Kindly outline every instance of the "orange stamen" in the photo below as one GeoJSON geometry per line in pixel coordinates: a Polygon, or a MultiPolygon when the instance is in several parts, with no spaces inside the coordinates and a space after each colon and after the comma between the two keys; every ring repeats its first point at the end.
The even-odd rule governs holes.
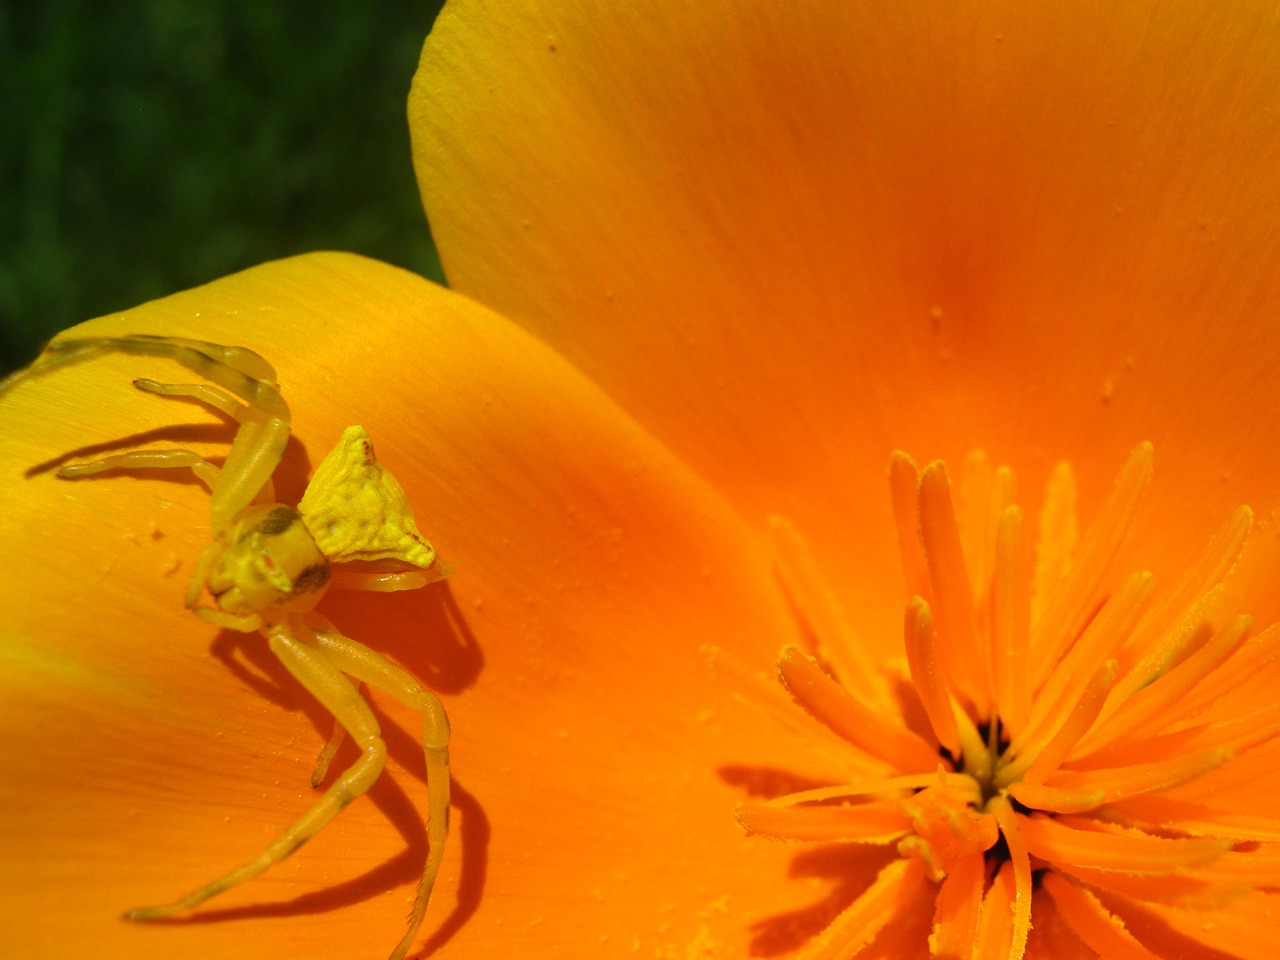
{"type": "Polygon", "coordinates": [[[1031,924],[1032,882],[1029,851],[1021,827],[1028,821],[1015,812],[1005,796],[997,796],[990,801],[988,809],[995,817],[1009,852],[1009,861],[1012,866],[1014,885],[1012,929],[1008,953],[1009,960],[1022,960],[1025,950],[1031,924]]]}
{"type": "Polygon", "coordinates": [[[968,454],[962,474],[957,518],[963,552],[979,610],[983,608],[982,597],[991,581],[994,562],[992,546],[995,542],[997,525],[1004,510],[1012,504],[1014,490],[1013,475],[1009,468],[1003,466],[993,470],[985,452],[979,450],[968,454]]]}
{"type": "Polygon", "coordinates": [[[1149,573],[1136,573],[1128,578],[1120,589],[1102,609],[1078,641],[1056,667],[1038,692],[1027,728],[1010,743],[1008,754],[1019,756],[1039,749],[1065,721],[1067,715],[1076,705],[1097,669],[1097,665],[1107,660],[1121,645],[1149,602],[1153,591],[1154,579],[1149,573]]]}
{"type": "Polygon", "coordinates": [[[1219,884],[1189,875],[1190,871],[1179,874],[1132,876],[1116,872],[1069,866],[1062,866],[1057,871],[1080,880],[1093,889],[1115,893],[1138,900],[1170,906],[1203,909],[1216,909],[1226,906],[1249,892],[1250,886],[1219,884]]]}
{"type": "Polygon", "coordinates": [[[1062,877],[1049,873],[1044,877],[1043,886],[1053,900],[1061,917],[1083,942],[1102,957],[1117,960],[1159,960],[1157,955],[1147,950],[1130,934],[1121,921],[1106,910],[1096,896],[1062,877]]]}
{"type": "Polygon", "coordinates": [[[846,775],[871,778],[882,777],[887,773],[885,762],[861,753],[845,751],[846,741],[818,722],[804,710],[797,710],[795,702],[778,682],[776,669],[767,673],[752,666],[737,656],[719,647],[705,644],[700,651],[706,663],[727,688],[732,690],[734,699],[756,710],[782,730],[809,742],[821,742],[825,751],[839,751],[845,754],[846,775]]]}
{"type": "Polygon", "coordinates": [[[1004,732],[1011,737],[1022,731],[1029,720],[1031,695],[1028,655],[1031,600],[1027,551],[1021,509],[1010,505],[1002,511],[997,529],[991,603],[991,655],[993,696],[1004,732]]]}
{"type": "Polygon", "coordinates": [[[973,590],[962,550],[945,465],[935,461],[924,470],[920,483],[919,506],[920,533],[933,592],[932,601],[940,663],[951,688],[971,703],[981,716],[990,713],[990,695],[987,685],[987,651],[978,642],[973,590]]]}
{"type": "Polygon", "coordinates": [[[1101,790],[1069,790],[1035,783],[1017,782],[1008,787],[1008,794],[1027,807],[1040,811],[1059,813],[1078,813],[1092,810],[1104,803],[1105,795],[1101,790]]]}
{"type": "Polygon", "coordinates": [[[953,789],[966,790],[971,794],[971,803],[981,800],[981,788],[970,778],[962,774],[949,773],[941,769],[935,772],[856,782],[796,792],[768,802],[773,805],[791,805],[810,802],[847,799],[865,796],[900,796],[913,790],[941,784],[953,789]]]}
{"type": "Polygon", "coordinates": [[[899,808],[897,801],[872,801],[864,803],[831,805],[781,806],[769,803],[740,805],[735,812],[735,818],[750,833],[778,839],[789,840],[886,844],[898,839],[911,831],[911,821],[899,808]]]}
{"type": "Polygon", "coordinates": [[[1155,762],[1131,765],[1118,768],[1083,771],[1060,771],[1047,781],[1047,785],[1066,791],[1097,791],[1103,794],[1104,802],[1114,802],[1128,797],[1159,790],[1164,790],[1198,777],[1232,757],[1231,751],[1215,748],[1155,762]]]}
{"type": "Polygon", "coordinates": [[[1252,624],[1252,618],[1243,615],[1237,617],[1225,628],[1217,632],[1207,644],[1182,663],[1146,686],[1138,690],[1118,707],[1081,745],[1082,751],[1151,733],[1168,725],[1168,710],[1220,665],[1243,643],[1252,624]]]}
{"type": "Polygon", "coordinates": [[[1078,741],[1094,722],[1114,682],[1116,667],[1115,661],[1109,659],[1096,671],[1079,699],[1061,725],[1042,746],[1033,741],[1027,751],[1020,755],[1008,753],[1017,758],[997,771],[996,785],[1002,787],[1017,781],[1029,783],[1042,783],[1056,770],[1078,741]]]}
{"type": "Polygon", "coordinates": [[[815,653],[831,665],[839,681],[863,701],[882,709],[890,705],[877,668],[870,658],[869,647],[849,624],[841,606],[821,576],[807,543],[790,522],[777,516],[770,518],[770,530],[777,571],[789,598],[816,640],[815,653]]]}
{"type": "Polygon", "coordinates": [[[1190,871],[1190,876],[1220,884],[1274,889],[1280,886],[1280,843],[1260,843],[1248,852],[1229,851],[1207,866],[1190,871]]]}
{"type": "Polygon", "coordinates": [[[1069,462],[1062,461],[1056,464],[1046,487],[1043,507],[1039,516],[1035,549],[1036,559],[1033,581],[1031,623],[1039,623],[1043,618],[1048,600],[1064,589],[1079,539],[1076,511],[1076,486],[1074,473],[1069,462]]]}
{"type": "Polygon", "coordinates": [[[1171,708],[1171,720],[1193,716],[1223,698],[1236,693],[1251,680],[1269,682],[1270,677],[1265,675],[1280,668],[1280,624],[1274,624],[1246,641],[1227,661],[1214,671],[1171,708]]]}
{"type": "Polygon", "coordinates": [[[1139,827],[1143,826],[1195,836],[1210,835],[1238,841],[1280,841],[1280,822],[1270,817],[1243,814],[1220,810],[1208,804],[1156,794],[1147,794],[1128,799],[1107,808],[1124,824],[1139,827]]]}
{"type": "Polygon", "coordinates": [[[1008,955],[1013,932],[1015,888],[1014,870],[1011,862],[1005,861],[1000,867],[982,901],[978,926],[970,955],[976,958],[997,958],[1003,955],[1008,955]]]}
{"type": "Polygon", "coordinates": [[[985,858],[980,852],[960,858],[942,880],[936,899],[933,931],[929,942],[931,955],[939,957],[964,956],[971,951],[978,927],[985,876],[985,858]]]}
{"type": "Polygon", "coordinates": [[[930,607],[921,597],[915,597],[907,605],[904,628],[906,653],[911,679],[939,743],[955,758],[960,757],[960,741],[957,729],[955,712],[938,659],[935,633],[930,607]]]}
{"type": "Polygon", "coordinates": [[[778,663],[779,677],[797,704],[835,733],[869,756],[883,760],[897,770],[908,772],[933,769],[939,756],[925,740],[858,701],[820,668],[816,662],[793,645],[782,650],[778,663]]]}
{"type": "Polygon", "coordinates": [[[1151,477],[1153,469],[1153,448],[1149,442],[1137,446],[1122,469],[1115,486],[1102,511],[1087,535],[1067,574],[1045,607],[1042,617],[1032,628],[1032,649],[1036,652],[1038,667],[1033,677],[1035,687],[1041,686],[1046,675],[1088,623],[1097,604],[1097,594],[1127,533],[1141,497],[1151,477]]]}
{"type": "Polygon", "coordinates": [[[880,930],[914,907],[924,888],[924,867],[919,860],[913,858],[895,860],[882,869],[873,884],[820,933],[813,938],[797,956],[797,960],[849,960],[873,941],[880,930]]]}
{"type": "Polygon", "coordinates": [[[920,541],[918,515],[919,471],[911,457],[901,451],[895,451],[891,457],[888,471],[891,500],[906,588],[908,596],[920,595],[927,598],[931,596],[927,569],[920,541]]]}
{"type": "MultiPolygon", "coordinates": [[[[1138,571],[1120,583],[1110,572],[1152,473],[1152,446],[1140,443],[1130,454],[1096,523],[1076,550],[1075,483],[1069,464],[1057,465],[1039,522],[1034,569],[1021,510],[1013,504],[1014,475],[977,452],[967,459],[957,496],[940,461],[920,471],[906,454],[895,453],[888,471],[907,587],[903,648],[916,698],[895,696],[869,663],[838,654],[839,645],[856,642],[799,534],[786,521],[772,521],[780,578],[842,684],[794,646],[783,649],[777,671],[796,704],[854,749],[857,763],[888,765],[903,775],[845,782],[739,808],[738,819],[749,831],[781,839],[895,844],[901,858],[800,955],[802,960],[847,960],[874,940],[883,954],[889,935],[879,931],[911,908],[904,894],[932,880],[935,896],[930,955],[958,960],[1023,960],[1030,932],[1034,868],[1062,918],[1085,944],[1103,955],[1139,960],[1153,955],[1109,910],[1113,896],[1170,907],[1217,910],[1249,892],[1280,889],[1280,828],[1273,819],[1244,812],[1255,799],[1269,804],[1277,779],[1258,772],[1280,768],[1280,706],[1271,695],[1280,669],[1280,625],[1248,640],[1249,617],[1236,617],[1216,631],[1210,626],[1253,519],[1247,507],[1236,510],[1173,590],[1156,595],[1153,575],[1138,571]]],[[[925,918],[916,908],[908,927],[916,937],[925,918]]]]}
{"type": "Polygon", "coordinates": [[[1054,819],[1037,815],[1018,818],[1029,853],[1047,861],[1138,874],[1159,874],[1208,863],[1231,847],[1230,842],[1216,838],[1169,838],[1150,835],[1141,831],[1118,828],[1105,829],[1105,825],[1093,820],[1066,816],[1054,819]]]}
{"type": "Polygon", "coordinates": [[[1211,540],[1194,566],[1183,575],[1175,587],[1164,595],[1153,607],[1146,619],[1135,629],[1125,656],[1120,659],[1123,666],[1152,647],[1177,621],[1184,620],[1199,605],[1198,601],[1222,582],[1238,561],[1252,525],[1253,513],[1249,507],[1241,506],[1236,509],[1211,540]]]}

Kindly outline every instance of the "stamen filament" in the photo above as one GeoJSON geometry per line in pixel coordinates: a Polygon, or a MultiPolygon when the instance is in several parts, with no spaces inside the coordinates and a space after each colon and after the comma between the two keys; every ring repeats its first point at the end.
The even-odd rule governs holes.
{"type": "Polygon", "coordinates": [[[1022,960],[1024,955],[1031,924],[1032,884],[1029,850],[1022,831],[1026,818],[1017,815],[1006,797],[997,794],[988,804],[987,810],[995,817],[1009,853],[1009,861],[1012,865],[1014,885],[1012,933],[1008,953],[1009,960],[1022,960]]]}
{"type": "Polygon", "coordinates": [[[1033,740],[1026,752],[1020,755],[1009,753],[1016,759],[997,770],[996,785],[1003,788],[1018,780],[1028,783],[1042,783],[1055,771],[1078,741],[1094,722],[1115,680],[1116,662],[1109,659],[1096,671],[1082,695],[1061,725],[1039,749],[1033,740]]]}
{"type": "Polygon", "coordinates": [[[1038,693],[1028,725],[1011,743],[1007,753],[1016,756],[1027,753],[1031,743],[1044,743],[1065,719],[1065,713],[1074,707],[1094,674],[1096,665],[1105,661],[1122,645],[1129,631],[1141,616],[1150,600],[1154,586],[1154,578],[1148,573],[1140,572],[1131,575],[1085,630],[1084,634],[1052,672],[1038,693]]]}
{"type": "Polygon", "coordinates": [[[1135,795],[1169,788],[1197,777],[1230,759],[1232,751],[1215,748],[1156,762],[1130,765],[1118,768],[1083,771],[1060,771],[1046,781],[1049,786],[1068,791],[1101,791],[1105,802],[1113,802],[1135,795]]]}
{"type": "Polygon", "coordinates": [[[966,560],[971,583],[974,587],[979,610],[982,606],[982,595],[991,581],[994,562],[992,546],[995,542],[997,525],[1003,512],[1013,501],[1014,485],[1012,471],[1004,465],[993,470],[985,451],[978,450],[968,454],[963,471],[957,518],[963,554],[966,560]]]}
{"type": "Polygon", "coordinates": [[[780,517],[770,517],[770,530],[777,570],[788,595],[813,634],[817,644],[815,652],[831,665],[841,683],[863,701],[882,708],[888,705],[885,690],[879,682],[880,674],[868,653],[869,649],[849,623],[833,593],[823,580],[806,542],[791,523],[780,517]]]}
{"type": "Polygon", "coordinates": [[[985,860],[982,853],[975,853],[960,858],[951,868],[941,882],[936,900],[933,932],[929,941],[931,955],[939,957],[962,956],[971,951],[979,921],[985,877],[985,860]]]}
{"type": "Polygon", "coordinates": [[[1228,851],[1207,866],[1189,872],[1192,877],[1216,883],[1232,885],[1247,885],[1251,887],[1272,888],[1280,887],[1280,843],[1261,843],[1247,852],[1228,851]]]}
{"type": "Polygon", "coordinates": [[[783,806],[811,802],[826,801],[866,796],[898,794],[935,785],[941,782],[950,789],[957,786],[972,791],[972,803],[981,800],[981,788],[973,779],[963,774],[942,771],[923,774],[916,774],[823,787],[789,794],[766,802],[771,806],[783,806]]]}
{"type": "Polygon", "coordinates": [[[846,960],[855,956],[875,939],[880,930],[911,909],[924,890],[924,865],[918,858],[897,859],[882,869],[873,884],[820,933],[811,939],[796,960],[846,960]]]}
{"type": "Polygon", "coordinates": [[[1159,874],[1208,863],[1230,848],[1230,842],[1213,837],[1197,838],[1169,838],[1151,835],[1135,830],[1103,829],[1100,822],[1065,816],[1054,819],[1035,815],[1018,820],[1029,852],[1045,861],[1137,874],[1159,874]]]}
{"type": "Polygon", "coordinates": [[[1173,831],[1194,836],[1210,835],[1237,841],[1280,841],[1280,824],[1275,819],[1220,810],[1208,804],[1155,794],[1144,794],[1123,801],[1110,808],[1126,825],[1173,831]]]}
{"type": "Polygon", "coordinates": [[[911,820],[899,808],[897,800],[884,800],[854,804],[779,806],[768,803],[740,805],[735,811],[735,818],[750,833],[778,839],[789,840],[886,844],[898,839],[911,831],[911,820]]]}
{"type": "Polygon", "coordinates": [[[940,461],[920,470],[905,453],[893,454],[888,478],[908,595],[902,640],[914,697],[868,660],[798,531],[781,519],[771,521],[779,577],[821,659],[786,646],[777,664],[782,684],[806,714],[853,749],[846,781],[741,806],[736,815],[748,832],[780,839],[889,845],[899,856],[830,927],[800,950],[800,960],[849,960],[874,942],[877,955],[917,953],[928,915],[914,899],[934,896],[928,953],[951,960],[1024,960],[1029,941],[1033,896],[1053,898],[1034,950],[1050,953],[1070,932],[1102,956],[1151,960],[1150,929],[1137,920],[1148,903],[1162,908],[1220,910],[1237,897],[1280,889],[1280,826],[1266,815],[1272,781],[1259,772],[1280,769],[1280,708],[1272,689],[1280,676],[1280,625],[1248,640],[1249,617],[1225,618],[1226,577],[1239,560],[1253,519],[1247,507],[1236,510],[1173,590],[1156,595],[1153,575],[1139,571],[1122,580],[1111,573],[1152,473],[1152,445],[1143,442],[1132,450],[1096,522],[1077,548],[1074,474],[1065,462],[1054,469],[1038,524],[1034,562],[1023,513],[1013,502],[1014,475],[979,452],[969,455],[956,491],[940,461]]]}
{"type": "Polygon", "coordinates": [[[981,904],[979,921],[970,956],[976,960],[983,958],[995,958],[1008,954],[1013,931],[1015,886],[1014,871],[1011,863],[1007,861],[1000,865],[981,904]]]}
{"type": "Polygon", "coordinates": [[[1161,676],[1175,663],[1182,652],[1199,640],[1207,640],[1211,630],[1208,620],[1209,608],[1217,601],[1222,589],[1220,585],[1205,593],[1143,656],[1140,661],[1121,678],[1103,712],[1103,719],[1107,718],[1135,693],[1161,676]]]}
{"type": "Polygon", "coordinates": [[[953,713],[961,746],[964,772],[980,783],[989,784],[992,772],[992,756],[981,734],[966,711],[956,706],[953,713]]]}
{"type": "Polygon", "coordinates": [[[1280,740],[1273,739],[1242,754],[1237,754],[1231,762],[1221,764],[1169,794],[1183,800],[1203,800],[1211,806],[1224,808],[1230,810],[1233,804],[1229,798],[1232,792],[1244,789],[1250,792],[1256,792],[1260,771],[1272,771],[1280,768],[1280,740]]]}
{"type": "Polygon", "coordinates": [[[895,451],[891,457],[888,471],[891,500],[905,582],[908,596],[930,596],[928,574],[920,540],[918,515],[919,473],[917,466],[910,456],[901,451],[895,451]]]}
{"type": "Polygon", "coordinates": [[[975,600],[979,598],[990,577],[988,553],[990,543],[987,514],[992,493],[993,471],[985,451],[974,450],[967,455],[961,474],[956,509],[956,518],[962,553],[965,559],[970,581],[974,588],[975,600]]]}
{"type": "Polygon", "coordinates": [[[917,595],[907,604],[904,629],[906,653],[911,679],[939,743],[955,758],[960,756],[960,739],[957,729],[955,711],[938,658],[936,633],[929,604],[917,595]]]}
{"type": "Polygon", "coordinates": [[[1100,790],[1070,790],[1042,784],[1018,782],[1008,786],[1008,794],[1027,807],[1040,811],[1059,813],[1079,813],[1095,809],[1105,801],[1105,794],[1100,790]]]}
{"type": "Polygon", "coordinates": [[[1043,888],[1049,893],[1065,923],[1076,933],[1085,944],[1100,956],[1116,960],[1160,960],[1157,956],[1146,949],[1130,934],[1121,921],[1106,910],[1096,896],[1062,877],[1049,872],[1044,878],[1043,888]]]}
{"type": "MultiPolygon", "coordinates": [[[[847,742],[828,727],[822,725],[805,710],[797,710],[795,702],[778,682],[776,669],[769,673],[755,669],[744,660],[720,647],[705,644],[700,651],[705,661],[733,690],[733,698],[759,712],[782,730],[809,742],[822,742],[825,751],[843,750],[847,742]]],[[[845,763],[851,770],[845,775],[881,779],[886,773],[886,762],[856,751],[846,752],[845,763]]]]}
{"type": "Polygon", "coordinates": [[[990,695],[986,684],[988,651],[978,643],[973,590],[962,550],[945,466],[938,460],[926,467],[921,477],[919,497],[920,534],[933,593],[932,604],[938,639],[939,659],[950,688],[970,702],[978,714],[985,716],[990,714],[990,695]]]}
{"type": "Polygon", "coordinates": [[[1149,614],[1135,630],[1126,651],[1126,656],[1121,658],[1122,666],[1127,666],[1130,660],[1146,651],[1175,623],[1197,608],[1202,597],[1221,584],[1239,560],[1252,525],[1253,513],[1248,506],[1237,508],[1209,542],[1196,564],[1181,577],[1176,585],[1155,604],[1149,614]]]}
{"type": "Polygon", "coordinates": [[[1280,665],[1280,624],[1274,624],[1244,642],[1234,654],[1171,708],[1171,721],[1194,716],[1230,693],[1237,691],[1252,678],[1256,678],[1269,668],[1273,670],[1280,665]]]}
{"type": "Polygon", "coordinates": [[[897,770],[908,772],[934,769],[938,759],[936,751],[918,735],[894,723],[883,714],[865,706],[822,670],[815,661],[796,647],[789,646],[783,649],[778,662],[779,677],[797,704],[830,729],[866,754],[884,761],[897,770]]]}
{"type": "Polygon", "coordinates": [[[1250,887],[1237,884],[1215,884],[1202,878],[1190,876],[1194,871],[1153,876],[1130,876],[1122,873],[1070,866],[1059,868],[1060,872],[1081,881],[1096,890],[1111,892],[1138,900],[1170,906],[1206,909],[1216,909],[1227,905],[1249,892],[1250,887]]]}
{"type": "Polygon", "coordinates": [[[1033,579],[1031,624],[1041,623],[1048,601],[1063,589],[1072,564],[1079,538],[1076,511],[1076,482],[1070,462],[1060,461],[1055,466],[1046,487],[1043,506],[1038,520],[1035,550],[1036,560],[1033,579]]]}
{"type": "Polygon", "coordinates": [[[1217,632],[1208,643],[1185,661],[1151,683],[1135,692],[1086,738],[1080,747],[1085,751],[1151,732],[1168,725],[1167,709],[1177,702],[1230,656],[1244,641],[1252,624],[1252,618],[1242,615],[1237,617],[1225,628],[1217,632]]]}
{"type": "Polygon", "coordinates": [[[992,613],[992,689],[1001,727],[1006,736],[1013,737],[1025,728],[1030,715],[1030,669],[1028,659],[1031,597],[1029,589],[1029,571],[1022,512],[1016,505],[1003,509],[997,530],[991,603],[992,613]]]}
{"type": "Polygon", "coordinates": [[[1033,677],[1034,686],[1040,688],[1048,671],[1055,666],[1088,621],[1096,604],[1096,596],[1127,533],[1141,497],[1153,473],[1153,449],[1151,443],[1141,443],[1134,449],[1116,481],[1115,487],[1072,562],[1070,570],[1046,606],[1042,618],[1032,626],[1032,648],[1036,654],[1038,667],[1033,677]]]}

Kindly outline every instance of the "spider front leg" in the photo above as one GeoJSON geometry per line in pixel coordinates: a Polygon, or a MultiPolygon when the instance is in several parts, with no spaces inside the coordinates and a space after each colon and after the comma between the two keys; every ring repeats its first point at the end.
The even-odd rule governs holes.
{"type": "Polygon", "coordinates": [[[215,482],[208,482],[212,494],[211,513],[215,531],[252,503],[274,500],[272,476],[283,454],[290,432],[288,411],[272,387],[272,393],[279,401],[279,410],[274,403],[266,407],[245,403],[221,389],[202,384],[163,383],[147,378],[134,379],[134,386],[140,390],[162,397],[188,397],[214,408],[236,420],[240,424],[222,470],[214,473],[215,482]]]}
{"type": "Polygon", "coordinates": [[[231,495],[232,503],[223,508],[224,512],[243,500],[244,492],[252,490],[257,484],[257,494],[251,493],[251,502],[269,502],[274,500],[274,488],[271,477],[278,463],[289,435],[289,421],[286,408],[284,416],[266,417],[259,407],[248,405],[221,389],[203,384],[165,383],[146,378],[137,378],[132,383],[138,390],[162,397],[187,397],[211,407],[234,419],[240,426],[226,461],[232,472],[220,487],[208,484],[215,497],[214,512],[219,498],[228,498],[228,490],[234,486],[238,492],[231,495]]]}
{"type": "Polygon", "coordinates": [[[66,479],[78,479],[111,471],[135,470],[159,468],[190,468],[197,478],[212,490],[220,473],[217,467],[192,451],[180,448],[162,450],[141,450],[110,456],[94,461],[63,466],[57,472],[57,476],[66,479]]]}
{"type": "Polygon", "coordinates": [[[269,646],[286,668],[347,730],[361,750],[361,756],[306,813],[292,824],[257,857],[172,903],[135,909],[125,915],[127,919],[144,921],[164,918],[193,908],[225,890],[258,876],[287,857],[327,825],[343,808],[370,789],[385,766],[386,750],[376,718],[353,684],[325,651],[294,636],[283,624],[269,628],[269,646]]]}
{"type": "MultiPolygon", "coordinates": [[[[133,381],[139,389],[163,396],[189,396],[231,415],[241,424],[221,471],[202,467],[201,479],[211,483],[211,516],[215,532],[231,522],[239,513],[261,496],[282,456],[289,437],[290,411],[275,382],[275,371],[267,361],[249,349],[178,338],[142,335],[114,338],[71,339],[54,342],[31,367],[0,382],[1,390],[60,368],[112,353],[159,357],[174,361],[208,379],[215,387],[198,384],[166,384],[145,378],[133,381]]],[[[128,454],[70,468],[63,476],[84,476],[108,470],[158,466],[193,466],[196,455],[184,451],[175,459],[166,460],[156,456],[130,460],[128,454]]]]}

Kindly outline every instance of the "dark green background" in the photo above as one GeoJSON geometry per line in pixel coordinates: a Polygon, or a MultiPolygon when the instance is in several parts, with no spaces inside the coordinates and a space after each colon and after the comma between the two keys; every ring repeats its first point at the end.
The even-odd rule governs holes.
{"type": "Polygon", "coordinates": [[[26,363],[53,333],[82,320],[130,307],[261,262],[313,249],[357,251],[441,280],[413,176],[405,114],[405,100],[423,40],[443,0],[396,3],[367,0],[146,0],[106,3],[83,0],[0,4],[0,243],[0,373],[26,363]]]}

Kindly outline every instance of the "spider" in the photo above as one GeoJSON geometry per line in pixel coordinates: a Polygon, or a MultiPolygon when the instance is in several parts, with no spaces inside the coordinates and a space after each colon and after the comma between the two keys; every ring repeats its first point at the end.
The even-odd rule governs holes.
{"type": "Polygon", "coordinates": [[[173,359],[213,383],[163,383],[140,377],[133,386],[156,396],[193,398],[233,418],[240,425],[221,468],[186,449],[139,450],[60,468],[59,477],[77,479],[107,472],[157,468],[188,468],[211,492],[211,541],[200,554],[185,596],[185,605],[211,624],[243,633],[261,632],[279,661],[335,718],[334,733],[319,754],[311,782],[319,788],[344,735],[349,734],[362,752],[358,760],[331,784],[323,796],[258,856],[173,902],[130,910],[124,917],[141,922],[182,913],[280,863],[376,782],[385,764],[386,750],[377,720],[360,693],[361,683],[377,688],[421,713],[429,791],[428,854],[406,932],[391,954],[391,960],[401,960],[415,940],[423,919],[447,839],[450,792],[447,716],[440,701],[405,671],[371,649],[341,634],[313,609],[329,587],[386,591],[418,588],[452,572],[419,532],[401,486],[378,462],[364,427],[347,427],[337,446],[317,468],[297,508],[275,502],[272,479],[289,437],[290,414],[270,363],[249,349],[171,337],[137,335],[118,338],[74,339],[53,343],[33,366],[0,385],[0,390],[66,365],[114,352],[173,359]],[[206,589],[214,606],[199,604],[206,589]]]}

